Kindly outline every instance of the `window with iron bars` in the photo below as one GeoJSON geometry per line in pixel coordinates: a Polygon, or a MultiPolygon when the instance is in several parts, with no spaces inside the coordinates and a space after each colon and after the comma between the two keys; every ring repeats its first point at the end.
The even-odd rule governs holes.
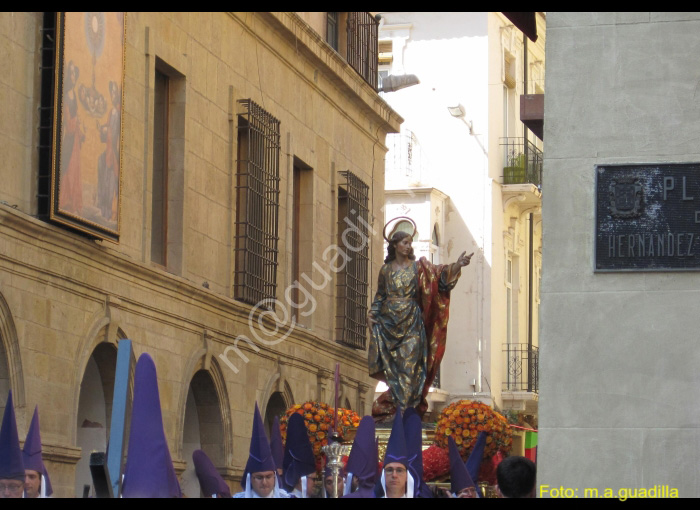
{"type": "Polygon", "coordinates": [[[56,29],[57,17],[55,12],[46,12],[43,16],[41,52],[41,89],[39,113],[39,142],[38,147],[39,159],[37,195],[37,217],[48,222],[50,215],[51,169],[52,162],[54,115],[55,85],[55,75],[56,29]]]}
{"type": "Polygon", "coordinates": [[[235,262],[234,287],[234,298],[252,305],[259,305],[263,308],[273,310],[276,293],[278,246],[280,129],[279,121],[250,99],[238,100],[241,110],[238,119],[238,165],[236,183],[235,262]]]}
{"type": "Polygon", "coordinates": [[[369,285],[369,221],[368,196],[369,186],[350,171],[344,171],[339,173],[344,182],[340,183],[338,198],[338,247],[346,255],[347,263],[337,274],[336,341],[351,348],[366,349],[366,320],[369,285]]]}
{"type": "Polygon", "coordinates": [[[348,12],[347,27],[347,61],[363,78],[376,92],[378,85],[378,33],[379,21],[368,12],[348,12]]]}

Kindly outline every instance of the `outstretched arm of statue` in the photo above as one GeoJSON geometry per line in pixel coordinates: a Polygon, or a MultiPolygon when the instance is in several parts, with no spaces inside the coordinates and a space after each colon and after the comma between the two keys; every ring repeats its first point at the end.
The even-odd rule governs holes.
{"type": "Polygon", "coordinates": [[[461,268],[470,264],[470,261],[474,253],[467,255],[465,250],[458,258],[456,262],[450,265],[448,269],[447,279],[446,283],[450,283],[456,279],[460,274],[461,268]]]}

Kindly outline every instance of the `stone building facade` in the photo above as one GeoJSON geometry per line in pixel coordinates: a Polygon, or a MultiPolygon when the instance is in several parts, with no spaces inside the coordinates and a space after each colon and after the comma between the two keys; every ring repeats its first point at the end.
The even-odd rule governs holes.
{"type": "Polygon", "coordinates": [[[700,14],[693,12],[548,12],[548,61],[545,134],[548,145],[543,174],[549,190],[543,205],[544,234],[541,321],[542,371],[539,485],[541,496],[557,496],[553,489],[562,487],[579,497],[700,497],[698,478],[700,374],[697,369],[698,349],[695,334],[700,328],[700,317],[697,312],[700,283],[697,260],[697,236],[684,238],[682,251],[656,251],[656,259],[628,251],[615,251],[618,262],[610,272],[597,269],[601,258],[595,247],[606,246],[599,225],[615,215],[612,191],[597,188],[601,171],[628,164],[634,169],[667,168],[680,164],[694,164],[664,202],[653,198],[664,193],[664,172],[659,182],[645,176],[639,177],[644,206],[642,215],[630,215],[620,220],[620,230],[642,224],[640,235],[678,235],[678,225],[688,217],[697,226],[698,138],[700,127],[696,49],[699,45],[700,14]],[[680,271],[674,261],[685,260],[688,269],[680,271]],[[652,259],[657,265],[634,265],[652,259]],[[686,203],[692,213],[679,208],[686,203]],[[659,219],[670,218],[666,226],[659,219]]]}
{"type": "MultiPolygon", "coordinates": [[[[351,191],[359,189],[365,200],[365,219],[378,233],[361,239],[366,246],[365,272],[375,274],[383,260],[381,230],[384,174],[385,134],[398,131],[401,119],[327,39],[326,13],[126,13],[122,123],[119,242],[97,239],[47,220],[40,212],[42,204],[39,175],[47,170],[38,150],[42,84],[41,56],[48,13],[1,13],[0,22],[1,61],[0,185],[0,393],[3,406],[8,388],[14,392],[20,438],[24,439],[35,405],[39,408],[45,459],[57,497],[79,495],[90,481],[87,461],[90,451],[104,449],[108,436],[118,339],[132,339],[135,360],[147,351],[156,363],[166,436],[184,490],[190,497],[200,494],[191,470],[191,451],[202,447],[234,487],[246,462],[255,401],[268,422],[292,403],[313,399],[332,402],[334,365],[340,363],[340,404],[363,414],[370,412],[374,384],[367,374],[366,350],[341,344],[344,320],[353,323],[343,266],[348,217],[357,225],[357,212],[347,212],[351,191]],[[242,132],[254,106],[279,122],[279,185],[276,197],[276,262],[273,266],[274,314],[255,302],[236,299],[246,267],[236,256],[246,235],[236,228],[252,220],[240,211],[242,132]],[[167,183],[159,195],[167,197],[167,214],[156,221],[158,182],[154,181],[154,154],[160,147],[153,117],[163,97],[167,98],[167,183]],[[167,242],[153,234],[156,228],[167,228],[167,242]]],[[[373,296],[375,283],[370,279],[364,295],[373,296]]],[[[89,71],[79,78],[89,82],[89,71]]]]}

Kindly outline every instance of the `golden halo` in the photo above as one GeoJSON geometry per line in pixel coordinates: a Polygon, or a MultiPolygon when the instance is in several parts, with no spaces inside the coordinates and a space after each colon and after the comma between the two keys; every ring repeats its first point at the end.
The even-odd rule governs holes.
{"type": "Polygon", "coordinates": [[[417,232],[417,228],[416,224],[410,217],[406,216],[401,216],[394,218],[388,222],[385,226],[383,230],[383,235],[384,239],[388,242],[392,242],[387,238],[386,234],[386,230],[389,225],[396,220],[403,219],[407,219],[413,226],[414,230],[411,236],[412,240],[414,238],[417,232]]]}

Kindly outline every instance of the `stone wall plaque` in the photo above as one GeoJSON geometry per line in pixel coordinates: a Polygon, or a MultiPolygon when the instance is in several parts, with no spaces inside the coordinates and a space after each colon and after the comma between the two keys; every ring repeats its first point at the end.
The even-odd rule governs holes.
{"type": "Polygon", "coordinates": [[[595,271],[700,271],[700,163],[682,164],[600,165],[596,167],[596,208],[595,271]]]}

